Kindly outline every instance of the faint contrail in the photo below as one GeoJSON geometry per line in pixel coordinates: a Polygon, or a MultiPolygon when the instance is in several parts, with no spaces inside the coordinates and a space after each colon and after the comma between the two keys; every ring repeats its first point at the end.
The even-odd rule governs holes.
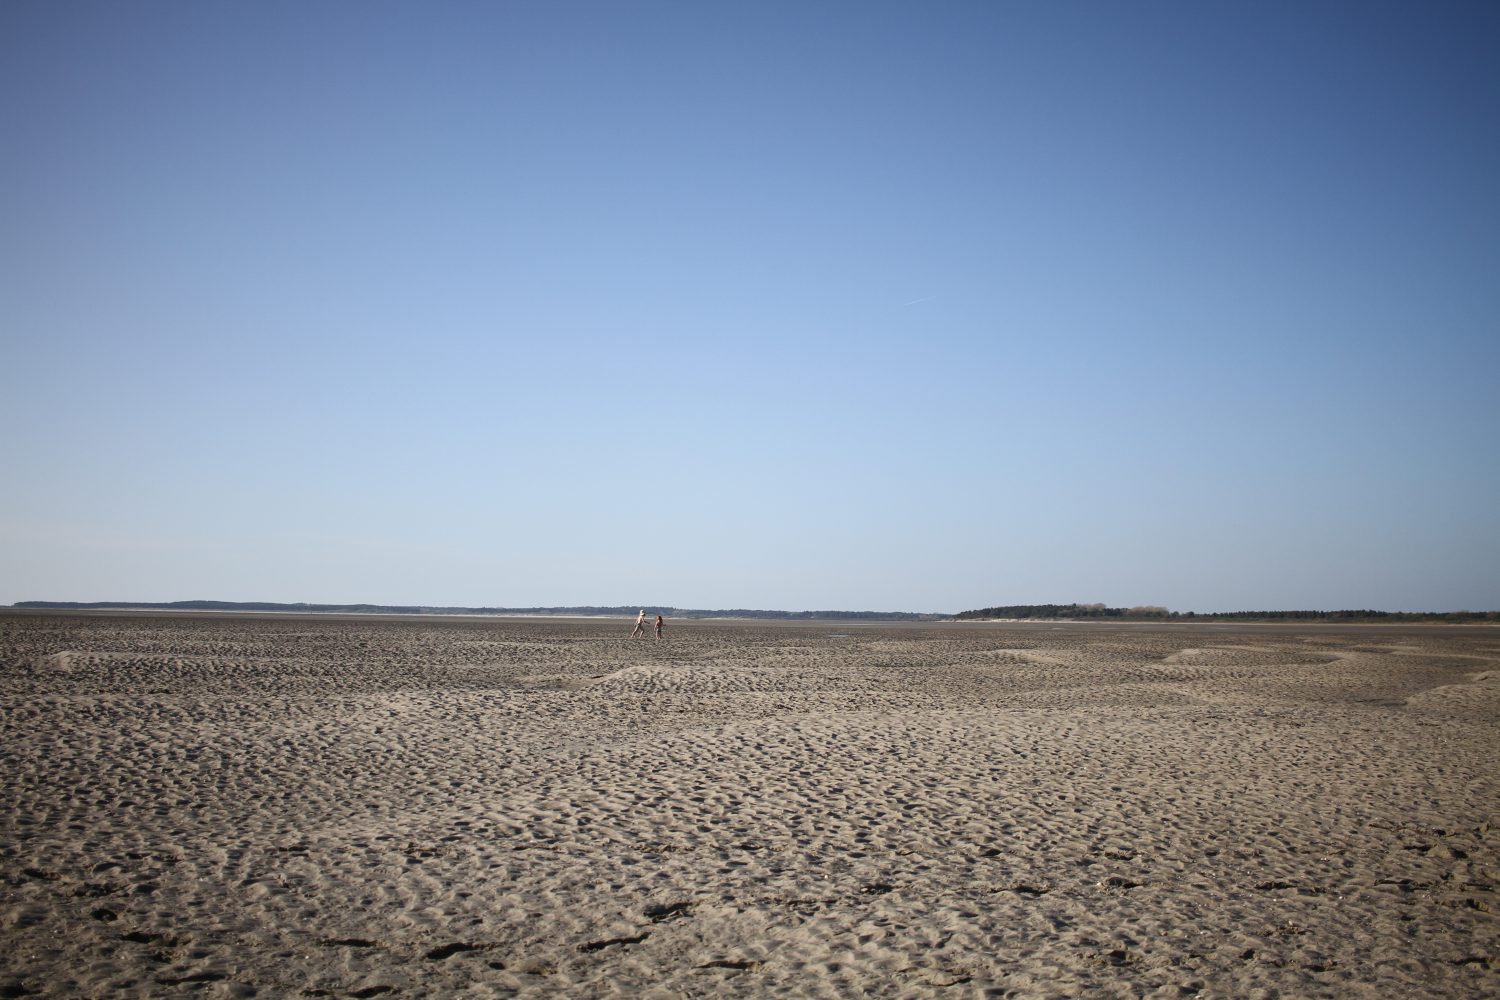
{"type": "Polygon", "coordinates": [[[903,307],[912,305],[931,300],[931,297],[921,297],[901,304],[903,307]]]}

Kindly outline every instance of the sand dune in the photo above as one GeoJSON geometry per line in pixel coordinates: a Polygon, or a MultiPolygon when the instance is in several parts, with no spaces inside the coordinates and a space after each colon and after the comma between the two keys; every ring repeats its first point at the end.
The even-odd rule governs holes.
{"type": "Polygon", "coordinates": [[[0,789],[6,805],[0,824],[0,995],[95,996],[943,996],[1496,996],[1500,985],[1500,740],[1500,637],[1495,630],[1211,629],[671,622],[668,643],[630,641],[628,622],[449,621],[0,616],[0,789]]]}

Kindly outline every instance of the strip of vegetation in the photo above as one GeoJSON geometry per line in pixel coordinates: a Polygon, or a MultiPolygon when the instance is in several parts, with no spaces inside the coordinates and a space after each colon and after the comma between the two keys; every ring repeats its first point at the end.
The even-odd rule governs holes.
{"type": "Polygon", "coordinates": [[[1303,610],[1214,612],[1210,613],[1178,612],[1155,606],[1139,606],[1128,608],[1111,608],[1101,604],[1076,604],[1054,604],[1001,606],[965,611],[953,616],[955,620],[991,619],[1054,620],[1216,621],[1265,622],[1294,621],[1344,623],[1467,623],[1500,622],[1500,611],[1406,612],[1377,611],[1368,609],[1327,611],[1303,610]]]}

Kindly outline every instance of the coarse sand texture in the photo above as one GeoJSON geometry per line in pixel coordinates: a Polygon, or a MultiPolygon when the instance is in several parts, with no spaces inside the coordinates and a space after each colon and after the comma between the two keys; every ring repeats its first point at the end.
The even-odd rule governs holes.
{"type": "Polygon", "coordinates": [[[631,621],[9,614],[0,626],[0,997],[433,997],[526,995],[686,997],[1500,997],[1500,629],[1465,628],[671,622],[670,642],[630,642],[631,621]]]}

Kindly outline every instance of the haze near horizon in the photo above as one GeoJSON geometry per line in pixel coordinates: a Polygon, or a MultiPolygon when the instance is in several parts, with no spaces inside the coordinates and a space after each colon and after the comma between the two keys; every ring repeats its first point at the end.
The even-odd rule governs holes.
{"type": "Polygon", "coordinates": [[[1074,601],[1198,611],[1361,608],[1420,611],[1500,609],[1500,367],[1499,10],[1489,4],[852,4],[352,3],[224,5],[12,2],[0,8],[0,199],[0,420],[0,600],[223,600],[521,607],[641,602],[675,607],[935,611],[1074,601]]]}

